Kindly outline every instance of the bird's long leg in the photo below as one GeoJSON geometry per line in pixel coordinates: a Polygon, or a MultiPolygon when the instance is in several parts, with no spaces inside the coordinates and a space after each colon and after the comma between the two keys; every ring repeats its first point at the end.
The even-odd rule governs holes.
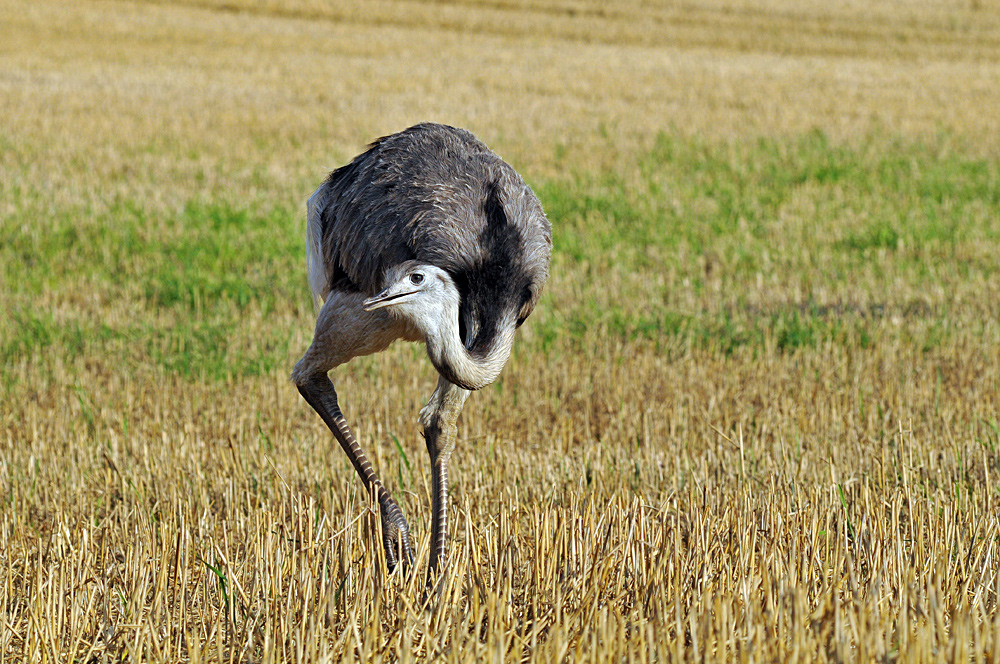
{"type": "Polygon", "coordinates": [[[412,562],[413,556],[408,524],[397,504],[376,474],[369,460],[348,426],[340,410],[335,389],[328,376],[324,373],[314,375],[306,382],[298,385],[299,392],[321,417],[330,429],[348,456],[369,493],[375,496],[379,504],[382,520],[382,532],[387,564],[391,572],[400,561],[406,566],[412,562]]]}
{"type": "Polygon", "coordinates": [[[448,464],[456,443],[457,428],[456,424],[469,392],[440,377],[437,387],[421,413],[420,417],[432,466],[432,523],[430,556],[428,572],[428,584],[433,583],[434,576],[447,565],[448,464]]]}
{"type": "Polygon", "coordinates": [[[398,563],[411,564],[413,556],[408,525],[397,504],[379,479],[366,455],[348,426],[340,409],[335,389],[327,372],[354,357],[379,352],[400,336],[398,324],[381,311],[365,312],[362,306],[364,296],[359,293],[332,292],[319,313],[313,342],[290,376],[304,398],[321,417],[345,451],[369,493],[377,499],[382,517],[382,533],[388,567],[392,571],[398,563]]]}

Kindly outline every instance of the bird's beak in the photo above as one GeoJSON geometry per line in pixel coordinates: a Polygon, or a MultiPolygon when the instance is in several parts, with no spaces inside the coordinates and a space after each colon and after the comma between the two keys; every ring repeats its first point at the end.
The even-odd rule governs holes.
{"type": "Polygon", "coordinates": [[[363,301],[362,306],[365,311],[371,311],[388,306],[395,303],[398,299],[410,294],[415,291],[400,291],[390,287],[376,295],[363,301]]]}
{"type": "Polygon", "coordinates": [[[362,304],[364,311],[372,311],[388,305],[387,301],[390,295],[388,289],[378,294],[377,295],[367,299],[362,304]]]}

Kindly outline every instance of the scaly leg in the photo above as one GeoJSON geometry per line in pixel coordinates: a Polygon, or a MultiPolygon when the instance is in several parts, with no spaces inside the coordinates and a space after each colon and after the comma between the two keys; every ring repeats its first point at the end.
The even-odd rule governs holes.
{"type": "Polygon", "coordinates": [[[345,451],[369,493],[377,499],[382,517],[382,535],[389,572],[401,561],[405,566],[412,562],[413,556],[408,525],[397,504],[374,471],[369,460],[348,426],[340,410],[336,392],[326,372],[354,357],[381,351],[395,339],[406,335],[398,324],[381,311],[365,312],[361,305],[364,296],[358,293],[334,293],[330,294],[319,315],[313,342],[292,373],[292,379],[307,402],[321,417],[345,451]]]}
{"type": "Polygon", "coordinates": [[[428,585],[432,585],[434,575],[445,568],[447,560],[448,463],[455,447],[457,430],[456,422],[470,392],[440,377],[436,389],[426,406],[422,409],[420,417],[432,466],[432,524],[430,558],[428,572],[428,585]]]}
{"type": "Polygon", "coordinates": [[[389,572],[394,570],[398,562],[402,562],[404,567],[412,563],[413,556],[408,525],[398,506],[374,471],[366,455],[350,430],[339,408],[336,392],[326,373],[313,375],[308,382],[298,385],[300,393],[321,417],[330,429],[350,459],[367,490],[377,498],[381,514],[383,543],[389,572]]]}

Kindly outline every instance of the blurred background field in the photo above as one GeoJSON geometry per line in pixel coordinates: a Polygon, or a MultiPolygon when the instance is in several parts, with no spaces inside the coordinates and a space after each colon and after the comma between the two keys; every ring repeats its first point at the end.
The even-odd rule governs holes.
{"type": "MultiPolygon", "coordinates": [[[[995,2],[620,2],[555,1],[330,3],[314,1],[0,2],[0,658],[4,661],[612,661],[1000,661],[1000,488],[1000,132],[1000,6],[995,2]],[[346,459],[286,377],[311,338],[314,319],[304,271],[304,200],[325,175],[375,138],[426,119],[469,128],[519,170],[539,196],[555,229],[552,277],[499,382],[469,398],[455,455],[452,579],[434,612],[421,606],[421,573],[384,578],[371,547],[372,514],[346,459]]],[[[426,548],[428,471],[415,417],[436,380],[420,346],[399,344],[380,356],[360,359],[334,373],[344,410],[426,548]]]]}

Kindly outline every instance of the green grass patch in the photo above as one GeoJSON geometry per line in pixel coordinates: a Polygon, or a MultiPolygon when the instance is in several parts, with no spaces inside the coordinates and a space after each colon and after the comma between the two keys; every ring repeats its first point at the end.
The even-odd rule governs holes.
{"type": "Polygon", "coordinates": [[[936,146],[877,136],[852,144],[833,144],[819,131],[796,138],[717,143],[662,133],[631,169],[610,173],[572,173],[536,187],[554,227],[554,280],[564,273],[581,294],[572,300],[556,298],[557,313],[538,321],[543,346],[565,336],[584,344],[590,329],[599,328],[624,340],[666,338],[728,352],[743,346],[772,347],[782,352],[832,342],[865,346],[873,343],[888,318],[871,314],[880,309],[908,319],[904,337],[926,349],[943,344],[941,319],[977,317],[977,288],[999,267],[1000,170],[995,162],[936,146]],[[916,314],[907,307],[935,293],[936,301],[916,314]]]}
{"type": "Polygon", "coordinates": [[[3,300],[9,314],[0,325],[0,374],[17,361],[43,362],[46,352],[68,357],[88,354],[119,358],[139,364],[153,362],[167,371],[193,377],[222,378],[270,371],[287,358],[289,330],[265,325],[247,342],[246,319],[260,319],[275,311],[310,307],[303,269],[304,241],[298,216],[290,210],[241,208],[221,202],[207,204],[195,198],[175,212],[148,211],[136,202],[115,201],[99,211],[76,207],[42,213],[45,198],[37,192],[20,196],[22,207],[0,225],[0,267],[4,280],[3,300]],[[59,317],[37,304],[64,301],[59,317]],[[124,305],[127,313],[124,319],[114,311],[124,305]]]}
{"type": "Polygon", "coordinates": [[[301,274],[292,269],[294,258],[304,256],[304,239],[292,211],[272,210],[254,214],[246,210],[218,204],[208,205],[191,201],[177,216],[168,220],[168,226],[177,230],[153,246],[145,248],[147,269],[143,273],[143,295],[151,306],[172,308],[197,313],[221,306],[242,311],[252,306],[266,310],[273,309],[278,299],[300,297],[302,284],[301,274]]]}
{"type": "MultiPolygon", "coordinates": [[[[673,348],[704,348],[725,354],[744,347],[790,352],[835,343],[863,348],[888,336],[926,350],[942,345],[963,326],[948,321],[983,319],[980,291],[1000,267],[1000,176],[996,163],[941,147],[877,136],[851,144],[834,144],[818,131],[795,138],[716,142],[663,132],[631,164],[612,172],[582,172],[534,183],[554,228],[553,278],[531,323],[532,337],[541,348],[588,347],[602,335],[628,342],[644,340],[673,348]],[[897,329],[886,323],[893,315],[908,322],[897,329]]],[[[1,306],[9,313],[0,324],[0,358],[5,366],[55,356],[103,354],[193,377],[223,378],[275,370],[287,363],[292,329],[273,318],[310,328],[312,312],[304,270],[304,220],[301,208],[269,204],[278,183],[260,182],[263,193],[244,200],[215,199],[198,190],[176,208],[148,205],[138,196],[78,197],[89,202],[58,206],[47,192],[26,186],[17,176],[0,229],[1,306]]]]}
{"type": "MultiPolygon", "coordinates": [[[[994,222],[1000,207],[1000,170],[995,162],[951,152],[938,153],[932,146],[899,142],[877,137],[853,146],[832,145],[820,131],[794,139],[764,139],[735,144],[721,144],[660,133],[647,153],[638,156],[635,168],[626,173],[574,173],[560,180],[540,183],[536,188],[553,223],[557,251],[574,261],[599,259],[601,255],[626,256],[642,265],[649,244],[669,249],[683,244],[696,253],[727,246],[736,238],[748,253],[760,253],[778,241],[800,240],[821,248],[824,244],[841,254],[880,248],[895,249],[900,242],[911,248],[976,239],[1000,242],[1000,228],[994,222]],[[798,199],[807,202],[822,215],[808,220],[790,220],[788,214],[798,199]],[[831,233],[850,225],[844,239],[834,240],[831,233]]],[[[745,269],[755,269],[758,263],[747,259],[745,269]]],[[[859,260],[846,254],[842,260],[859,260]]]]}

